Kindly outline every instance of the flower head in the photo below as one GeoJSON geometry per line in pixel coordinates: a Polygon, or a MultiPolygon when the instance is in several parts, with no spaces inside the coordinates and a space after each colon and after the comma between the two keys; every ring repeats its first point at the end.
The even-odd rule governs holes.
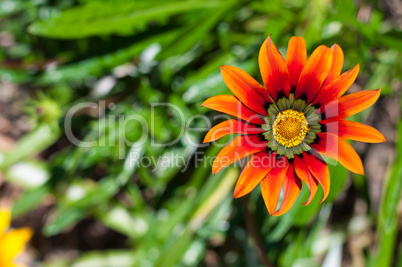
{"type": "Polygon", "coordinates": [[[209,98],[201,105],[215,110],[237,117],[214,126],[207,134],[203,142],[211,142],[231,133],[241,134],[219,152],[213,166],[214,174],[237,160],[252,155],[248,163],[243,170],[237,182],[233,197],[241,197],[248,193],[261,182],[261,191],[269,213],[277,216],[285,213],[290,209],[300,192],[303,181],[310,190],[310,195],[305,205],[311,203],[319,184],[323,188],[324,196],[321,202],[327,198],[330,188],[330,179],[328,167],[321,155],[335,159],[352,172],[364,174],[363,166],[358,154],[344,139],[374,143],[386,141],[383,135],[372,127],[345,119],[367,108],[377,100],[381,90],[367,90],[342,96],[356,79],[359,69],[358,64],[352,69],[342,74],[343,52],[336,43],[330,48],[320,45],[307,60],[306,46],[303,37],[292,37],[289,42],[287,53],[284,59],[269,36],[261,47],[258,60],[264,87],[241,69],[231,66],[221,66],[224,81],[234,95],[222,95],[209,98]],[[278,210],[279,194],[283,190],[283,200],[278,210]]]}
{"type": "Polygon", "coordinates": [[[4,208],[0,208],[0,267],[22,267],[23,265],[18,264],[13,261],[16,256],[22,251],[25,245],[32,236],[32,230],[28,228],[12,229],[8,229],[11,222],[11,215],[9,210],[4,208]]]}

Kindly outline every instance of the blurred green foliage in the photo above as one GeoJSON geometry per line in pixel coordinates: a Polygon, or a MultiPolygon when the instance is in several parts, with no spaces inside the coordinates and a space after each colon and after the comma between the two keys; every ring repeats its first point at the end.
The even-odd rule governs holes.
{"type": "MultiPolygon", "coordinates": [[[[178,139],[183,119],[170,107],[154,105],[158,103],[172,103],[183,111],[185,122],[193,116],[210,112],[199,106],[208,97],[229,92],[220,75],[219,66],[224,64],[237,66],[259,78],[257,59],[259,47],[269,33],[281,52],[285,54],[288,41],[292,35],[304,36],[309,53],[320,44],[331,46],[336,41],[345,53],[344,71],[359,63],[362,68],[357,81],[368,89],[382,88],[382,95],[393,96],[392,85],[402,80],[402,34],[383,13],[378,2],[368,1],[359,6],[352,1],[290,0],[251,1],[235,0],[202,1],[198,0],[139,0],[135,1],[115,0],[3,0],[0,4],[1,33],[12,36],[13,45],[0,49],[0,80],[40,91],[27,110],[34,124],[31,131],[21,138],[13,152],[4,153],[0,168],[9,181],[24,186],[27,190],[15,203],[13,213],[17,217],[34,210],[50,195],[54,198],[54,214],[42,229],[45,236],[57,235],[87,217],[91,217],[127,237],[124,249],[86,252],[75,262],[44,262],[49,266],[203,266],[209,250],[219,251],[219,246],[226,242],[231,245],[217,256],[217,266],[259,266],[259,256],[247,233],[241,200],[233,200],[232,192],[239,170],[231,167],[213,177],[209,163],[184,170],[184,163],[194,160],[194,155],[205,152],[204,157],[212,157],[218,153],[219,147],[195,147],[183,139],[171,146],[155,148],[148,139],[138,147],[144,129],[139,119],[123,124],[117,118],[139,115],[150,126],[148,136],[162,143],[178,139]],[[74,105],[88,101],[105,104],[99,116],[89,108],[71,120],[72,132],[83,142],[97,142],[96,146],[86,147],[66,143],[66,114],[74,105]],[[149,157],[176,155],[185,160],[182,164],[142,167],[131,166],[130,152],[149,157]],[[30,164],[44,173],[44,181],[30,184],[28,177],[16,177],[12,167],[21,163],[30,164]],[[358,17],[364,7],[369,7],[367,19],[358,17]]],[[[270,260],[280,266],[320,266],[327,251],[341,246],[346,233],[339,224],[333,226],[335,230],[325,237],[320,236],[330,217],[333,202],[344,187],[349,174],[341,165],[331,166],[331,194],[323,204],[319,204],[321,190],[309,206],[300,205],[309,197],[305,187],[291,211],[279,217],[269,217],[257,188],[250,196],[248,207],[255,217],[256,227],[270,260]],[[322,238],[324,246],[317,250],[317,244],[322,238]]],[[[400,129],[398,154],[387,181],[379,215],[371,214],[378,223],[379,254],[367,256],[367,261],[374,266],[389,266],[394,259],[398,221],[396,210],[401,194],[401,133],[400,129]]],[[[189,129],[184,133],[199,144],[206,132],[189,129]]],[[[205,121],[195,119],[191,127],[208,127],[205,121]]],[[[354,118],[361,122],[367,113],[354,118]]]]}

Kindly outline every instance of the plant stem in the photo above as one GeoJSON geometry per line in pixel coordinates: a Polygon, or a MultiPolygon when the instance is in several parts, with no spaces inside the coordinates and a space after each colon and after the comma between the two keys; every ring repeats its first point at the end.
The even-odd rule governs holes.
{"type": "Polygon", "coordinates": [[[255,245],[257,249],[257,252],[261,260],[264,264],[267,267],[275,267],[269,260],[267,257],[267,254],[265,250],[262,242],[258,232],[256,228],[255,222],[253,214],[249,211],[248,204],[249,198],[248,194],[242,198],[243,200],[243,204],[245,219],[247,230],[251,236],[255,245]]]}

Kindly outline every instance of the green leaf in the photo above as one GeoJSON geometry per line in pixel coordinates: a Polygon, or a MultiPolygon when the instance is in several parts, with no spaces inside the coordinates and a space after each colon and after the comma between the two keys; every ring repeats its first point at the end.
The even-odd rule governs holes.
{"type": "Polygon", "coordinates": [[[181,259],[191,243],[191,238],[194,232],[198,231],[216,207],[230,194],[239,174],[237,169],[233,168],[229,168],[221,179],[217,182],[217,176],[211,176],[203,189],[197,196],[196,201],[200,201],[197,209],[192,209],[193,214],[183,231],[179,236],[173,235],[169,231],[168,239],[164,244],[160,255],[155,266],[177,266],[177,262],[181,259]],[[214,187],[210,188],[212,184],[214,187]]]}
{"type": "Polygon", "coordinates": [[[177,30],[172,30],[137,42],[132,45],[122,49],[114,51],[114,52],[97,57],[86,59],[72,64],[68,64],[52,70],[46,71],[38,80],[38,84],[46,84],[58,82],[73,81],[82,81],[92,75],[100,76],[104,73],[109,71],[113,68],[130,61],[133,57],[137,56],[145,49],[149,46],[154,43],[162,44],[175,38],[177,34],[177,30]]]}
{"type": "Polygon", "coordinates": [[[138,146],[138,144],[133,144],[132,148],[127,155],[125,162],[120,173],[117,177],[113,176],[104,177],[98,184],[97,188],[90,192],[82,198],[74,202],[63,205],[58,209],[56,218],[48,223],[44,228],[44,234],[49,236],[58,234],[59,233],[69,226],[78,221],[88,214],[91,208],[96,208],[99,203],[106,203],[116,194],[119,189],[127,183],[131,176],[136,170],[137,166],[131,157],[131,152],[136,154],[138,159],[142,158],[143,149],[142,145],[138,146]]]}
{"type": "Polygon", "coordinates": [[[402,37],[402,33],[399,31],[394,31],[396,32],[391,32],[386,34],[382,34],[377,37],[376,40],[379,44],[401,51],[402,51],[402,43],[401,39],[402,37]]]}
{"type": "Polygon", "coordinates": [[[26,71],[20,70],[8,69],[4,68],[0,68],[0,80],[8,82],[16,83],[20,83],[19,84],[28,82],[31,80],[30,73],[26,71]]]}
{"type": "Polygon", "coordinates": [[[103,210],[99,212],[97,217],[99,217],[102,222],[107,226],[115,230],[132,238],[137,239],[141,237],[147,232],[148,228],[148,219],[143,216],[147,213],[141,213],[137,212],[137,214],[133,214],[128,211],[125,207],[121,206],[117,206],[109,211],[105,211],[103,210]]]}
{"type": "Polygon", "coordinates": [[[12,15],[26,8],[30,8],[32,4],[30,1],[4,1],[0,2],[0,18],[4,18],[4,17],[12,15]]]}
{"type": "Polygon", "coordinates": [[[175,15],[199,9],[212,8],[221,6],[223,2],[217,1],[181,1],[164,3],[160,2],[156,4],[152,1],[145,1],[103,2],[88,2],[87,4],[64,11],[58,16],[42,21],[37,21],[30,25],[29,30],[31,34],[54,38],[67,39],[72,39],[98,35],[121,34],[121,35],[132,34],[137,26],[143,26],[153,21],[159,21],[173,15],[175,15]]]}
{"type": "Polygon", "coordinates": [[[31,156],[43,150],[55,142],[59,137],[61,133],[60,128],[52,122],[52,123],[41,124],[32,131],[26,135],[18,141],[17,146],[11,153],[6,155],[4,161],[0,165],[0,169],[4,169],[17,162],[25,157],[31,156]]]}
{"type": "Polygon", "coordinates": [[[12,213],[12,217],[17,217],[22,215],[28,212],[36,207],[50,191],[51,190],[50,185],[46,184],[42,186],[41,186],[30,191],[24,193],[21,197],[16,200],[13,206],[12,213]]]}
{"type": "Polygon", "coordinates": [[[398,131],[397,158],[384,186],[383,195],[380,206],[379,219],[379,250],[377,258],[377,266],[391,266],[394,256],[397,234],[398,236],[398,224],[399,218],[397,210],[402,194],[402,152],[402,122],[399,122],[398,127],[398,131]]]}
{"type": "Polygon", "coordinates": [[[165,48],[162,50],[161,57],[167,58],[176,55],[182,54],[186,52],[190,49],[196,44],[200,42],[204,41],[206,35],[218,22],[224,13],[225,13],[226,9],[218,9],[208,13],[193,23],[189,25],[184,29],[183,33],[179,35],[178,40],[180,40],[180,45],[177,45],[177,40],[175,40],[165,48]]]}
{"type": "Polygon", "coordinates": [[[73,267],[79,267],[96,266],[100,267],[121,266],[132,266],[136,262],[134,254],[128,250],[108,250],[106,251],[100,251],[88,252],[84,254],[76,261],[70,266],[73,267]]]}

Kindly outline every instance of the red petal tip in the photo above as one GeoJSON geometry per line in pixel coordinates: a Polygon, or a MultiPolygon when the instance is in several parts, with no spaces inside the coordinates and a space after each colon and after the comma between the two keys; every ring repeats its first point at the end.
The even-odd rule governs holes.
{"type": "Polygon", "coordinates": [[[235,191],[233,193],[233,197],[237,199],[238,198],[242,197],[242,195],[239,195],[239,194],[241,190],[240,189],[242,188],[235,188],[235,191]]]}

